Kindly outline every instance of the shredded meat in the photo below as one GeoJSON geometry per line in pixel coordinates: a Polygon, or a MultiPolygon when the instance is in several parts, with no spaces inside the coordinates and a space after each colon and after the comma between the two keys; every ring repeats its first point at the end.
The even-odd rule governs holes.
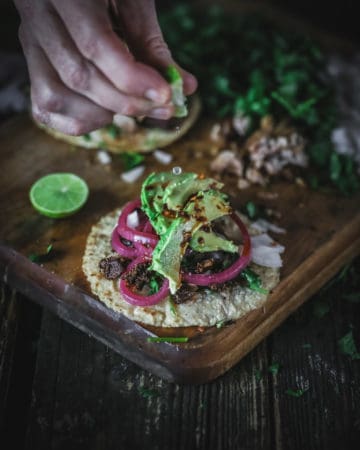
{"type": "Polygon", "coordinates": [[[132,269],[127,272],[124,276],[125,281],[129,286],[134,287],[140,292],[144,287],[150,283],[153,272],[148,270],[148,263],[141,263],[143,264],[138,264],[132,269]]]}
{"type": "Polygon", "coordinates": [[[174,302],[174,303],[179,304],[184,303],[191,300],[195,300],[200,287],[195,285],[184,283],[181,286],[172,297],[174,302]]]}
{"type": "Polygon", "coordinates": [[[100,261],[99,265],[100,271],[106,276],[104,277],[111,280],[118,278],[124,271],[129,262],[129,260],[125,258],[114,256],[104,258],[100,261]]]}

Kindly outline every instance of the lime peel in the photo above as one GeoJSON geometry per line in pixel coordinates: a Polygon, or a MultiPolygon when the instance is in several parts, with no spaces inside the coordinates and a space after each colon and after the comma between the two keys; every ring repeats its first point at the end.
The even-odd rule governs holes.
{"type": "Polygon", "coordinates": [[[72,173],[52,173],[38,179],[31,187],[29,195],[31,203],[35,210],[45,216],[52,218],[65,218],[77,212],[86,202],[89,194],[89,190],[85,181],[78,176],[72,173]]]}

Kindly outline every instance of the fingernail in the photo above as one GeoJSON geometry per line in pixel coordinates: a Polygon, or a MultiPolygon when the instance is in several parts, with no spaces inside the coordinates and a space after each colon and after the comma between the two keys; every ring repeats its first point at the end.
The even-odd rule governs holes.
{"type": "Polygon", "coordinates": [[[145,93],[145,98],[154,102],[157,102],[162,103],[166,101],[165,95],[162,93],[153,89],[148,89],[145,93]]]}
{"type": "Polygon", "coordinates": [[[148,117],[151,117],[157,119],[161,119],[165,120],[170,118],[172,114],[172,110],[168,108],[155,108],[148,113],[148,117]]]}

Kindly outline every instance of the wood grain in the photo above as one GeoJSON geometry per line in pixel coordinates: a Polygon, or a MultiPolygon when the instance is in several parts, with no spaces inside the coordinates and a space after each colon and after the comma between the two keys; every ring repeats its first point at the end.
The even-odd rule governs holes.
{"type": "MultiPolygon", "coordinates": [[[[81,270],[81,260],[86,238],[92,224],[104,214],[138,195],[141,181],[129,186],[121,181],[122,164],[119,157],[114,157],[112,166],[105,166],[96,162],[96,152],[75,148],[54,140],[37,129],[26,116],[9,123],[0,130],[1,156],[3,171],[0,195],[3,213],[0,219],[0,234],[8,247],[1,247],[0,266],[9,283],[16,285],[32,299],[51,309],[66,320],[121,352],[135,362],[172,381],[197,383],[208,381],[225,372],[256,345],[323,284],[345,263],[358,253],[360,248],[360,231],[359,197],[346,198],[312,191],[300,186],[283,182],[275,182],[267,189],[278,194],[277,200],[261,201],[266,206],[276,210],[281,217],[278,223],[288,231],[278,239],[286,248],[281,282],[263,308],[252,312],[231,326],[221,329],[211,328],[203,332],[191,330],[167,330],[142,327],[108,310],[92,298],[81,270]],[[32,209],[28,200],[28,192],[32,183],[40,176],[53,171],[71,171],[80,175],[88,182],[91,194],[87,205],[76,215],[68,219],[57,221],[40,216],[32,209]],[[153,345],[145,342],[149,333],[192,334],[189,343],[181,346],[162,344],[153,345]],[[31,253],[43,253],[50,242],[55,246],[51,258],[40,267],[34,265],[25,257],[31,253]],[[29,165],[29,154],[35,163],[29,165]]],[[[184,170],[192,170],[209,174],[209,163],[216,147],[209,139],[209,122],[203,120],[184,139],[172,146],[173,164],[182,166],[184,170]]],[[[253,188],[241,193],[234,188],[234,179],[226,178],[226,190],[232,195],[234,204],[238,207],[250,198],[256,201],[259,189],[253,188]]],[[[146,173],[165,169],[150,154],[146,159],[146,173]]]]}

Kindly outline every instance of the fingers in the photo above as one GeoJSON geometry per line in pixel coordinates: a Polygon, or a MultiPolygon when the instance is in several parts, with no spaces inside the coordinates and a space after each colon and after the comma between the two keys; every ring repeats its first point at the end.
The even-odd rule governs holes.
{"type": "Polygon", "coordinates": [[[154,107],[153,103],[143,98],[131,97],[120,92],[93,64],[82,57],[64,26],[55,12],[48,14],[47,20],[40,23],[34,31],[38,41],[52,65],[65,85],[72,90],[85,96],[103,108],[123,115],[135,116],[142,115],[151,111],[154,107]],[[52,35],[56,35],[57,39],[48,39],[52,35]]]}
{"type": "Polygon", "coordinates": [[[125,39],[134,55],[139,59],[144,62],[163,71],[172,63],[177,66],[183,78],[185,95],[190,95],[197,89],[197,81],[194,76],[177,65],[173,59],[170,51],[164,40],[158,21],[156,13],[155,5],[153,0],[122,0],[117,2],[117,9],[125,39]]]}
{"type": "Polygon", "coordinates": [[[64,23],[76,46],[84,58],[92,62],[117,89],[128,95],[147,99],[159,104],[166,104],[171,98],[170,87],[156,70],[144,64],[135,61],[125,45],[113,31],[104,1],[94,0],[62,0],[61,2],[53,0],[53,5],[64,23]]]}
{"type": "Polygon", "coordinates": [[[62,84],[53,68],[40,48],[24,37],[24,30],[20,34],[28,65],[29,73],[32,83],[31,88],[32,110],[35,119],[48,126],[70,135],[78,135],[83,134],[106,125],[112,121],[112,113],[96,105],[86,98],[73,92],[62,84]]]}

